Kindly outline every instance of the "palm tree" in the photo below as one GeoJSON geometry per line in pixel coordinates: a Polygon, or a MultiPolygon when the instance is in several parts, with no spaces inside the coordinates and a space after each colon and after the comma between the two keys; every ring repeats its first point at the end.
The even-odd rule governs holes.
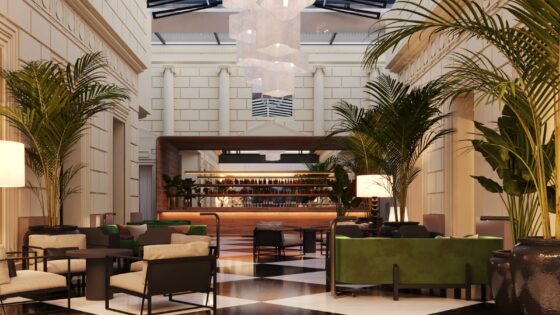
{"type": "Polygon", "coordinates": [[[415,89],[386,75],[382,74],[374,81],[369,82],[366,86],[366,92],[370,95],[373,106],[368,109],[363,109],[343,101],[334,107],[334,111],[342,117],[342,121],[336,126],[331,135],[343,132],[351,132],[350,139],[356,138],[366,145],[350,147],[355,156],[359,156],[363,161],[369,161],[387,175],[393,192],[393,203],[400,206],[400,220],[404,221],[408,189],[421,170],[417,165],[418,160],[423,152],[433,143],[454,130],[440,126],[442,121],[451,115],[442,113],[440,109],[442,97],[445,87],[441,81],[434,81],[415,89]]]}
{"type": "MultiPolygon", "coordinates": [[[[364,67],[372,69],[382,55],[410,36],[421,34],[441,34],[451,36],[463,36],[480,39],[493,46],[505,57],[513,69],[512,75],[497,67],[486,57],[478,52],[467,50],[453,55],[453,64],[444,78],[458,83],[449,95],[457,95],[470,92],[482,92],[483,98],[479,101],[491,101],[498,100],[510,108],[518,120],[530,147],[534,161],[521,160],[535,186],[538,199],[544,239],[552,238],[548,212],[549,198],[547,187],[555,178],[560,176],[560,170],[556,168],[556,175],[552,179],[546,175],[547,167],[555,163],[546,160],[545,145],[550,137],[546,132],[546,124],[554,118],[555,113],[559,113],[560,105],[558,98],[560,79],[559,61],[560,23],[560,6],[549,0],[511,0],[503,8],[522,24],[508,22],[501,14],[490,15],[474,0],[431,0],[435,3],[432,9],[411,1],[402,1],[408,8],[394,9],[408,15],[406,19],[396,17],[385,19],[387,24],[386,31],[368,46],[364,59],[364,67]]],[[[556,142],[556,162],[560,157],[560,144],[556,142]]],[[[560,234],[560,216],[557,216],[556,229],[560,234]]],[[[560,119],[556,118],[556,130],[560,130],[560,119]]],[[[515,154],[515,150],[506,146],[501,147],[515,154]]],[[[556,194],[557,208],[560,195],[556,194]]]]}
{"type": "Polygon", "coordinates": [[[11,71],[3,69],[0,74],[5,80],[8,90],[17,104],[12,107],[1,107],[0,112],[24,137],[27,144],[27,163],[37,178],[40,186],[34,187],[29,183],[41,203],[43,215],[48,217],[48,226],[59,225],[59,214],[60,206],[69,195],[78,191],[78,187],[70,186],[71,179],[85,166],[81,163],[72,165],[64,164],[88,126],[88,120],[98,113],[111,109],[114,104],[128,99],[127,90],[116,85],[107,83],[103,69],[108,65],[100,53],[89,53],[77,59],[74,64],[62,65],[53,61],[33,61],[25,63],[21,70],[11,71]]]}

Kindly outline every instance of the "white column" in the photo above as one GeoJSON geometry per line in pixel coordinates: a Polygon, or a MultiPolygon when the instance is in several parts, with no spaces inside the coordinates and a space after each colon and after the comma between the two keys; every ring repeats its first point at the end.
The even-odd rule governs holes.
{"type": "Polygon", "coordinates": [[[165,66],[163,74],[163,97],[164,101],[163,108],[163,136],[170,136],[174,135],[175,128],[174,127],[174,73],[174,68],[171,66],[165,66]]]}
{"type": "Polygon", "coordinates": [[[319,66],[315,67],[314,74],[314,89],[313,94],[314,98],[313,117],[313,136],[324,136],[325,132],[324,104],[324,67],[319,66]]]}
{"type": "Polygon", "coordinates": [[[220,67],[219,78],[219,136],[228,136],[230,133],[230,96],[229,92],[230,86],[230,78],[229,67],[220,67]]]}

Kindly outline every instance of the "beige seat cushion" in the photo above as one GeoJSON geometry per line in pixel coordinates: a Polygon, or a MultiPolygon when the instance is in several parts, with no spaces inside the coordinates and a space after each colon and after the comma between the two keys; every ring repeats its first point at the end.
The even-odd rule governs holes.
{"type": "Polygon", "coordinates": [[[132,272],[115,275],[110,277],[110,284],[112,287],[116,287],[128,290],[139,293],[143,293],[144,287],[144,274],[141,270],[136,272],[132,272]]]}
{"type": "Polygon", "coordinates": [[[258,222],[256,225],[256,229],[261,230],[268,230],[279,231],[283,229],[283,222],[273,221],[271,222],[258,222]]]}
{"type": "Polygon", "coordinates": [[[203,235],[188,235],[177,233],[172,233],[171,236],[171,244],[186,244],[199,241],[206,242],[208,247],[210,244],[211,239],[209,236],[203,235]]]}
{"type": "MultiPolygon", "coordinates": [[[[61,274],[66,274],[67,272],[68,262],[65,258],[60,260],[47,260],[47,271],[52,273],[61,274]]],[[[70,259],[70,271],[73,273],[80,273],[86,271],[86,259],[70,259]]],[[[43,262],[37,264],[37,270],[43,271],[43,262]]]]}
{"type": "Polygon", "coordinates": [[[7,256],[5,248],[3,245],[0,245],[0,284],[5,284],[10,283],[10,281],[8,263],[6,260],[7,256]]]}
{"type": "Polygon", "coordinates": [[[143,267],[143,261],[134,261],[130,266],[130,272],[133,272],[142,271],[143,267]]]}
{"type": "Polygon", "coordinates": [[[56,288],[66,288],[66,278],[63,276],[48,272],[44,272],[31,270],[22,270],[17,272],[17,276],[12,278],[11,279],[10,283],[0,285],[0,294],[2,295],[47,289],[56,288]]]}
{"type": "Polygon", "coordinates": [[[287,246],[298,245],[302,244],[302,240],[300,239],[298,235],[290,234],[283,234],[283,242],[284,246],[287,246]]]}

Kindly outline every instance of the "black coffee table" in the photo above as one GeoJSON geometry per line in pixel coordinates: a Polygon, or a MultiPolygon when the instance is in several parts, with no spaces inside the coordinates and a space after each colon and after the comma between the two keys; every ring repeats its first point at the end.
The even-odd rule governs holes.
{"type": "MultiPolygon", "coordinates": [[[[67,255],[72,258],[77,258],[86,259],[86,300],[105,300],[105,288],[106,284],[105,281],[107,277],[112,275],[112,263],[106,259],[107,256],[118,255],[132,255],[132,250],[128,249],[110,248],[91,248],[93,249],[70,250],[66,251],[67,255]],[[111,265],[106,268],[106,263],[110,263],[111,265]],[[110,274],[106,275],[106,270],[108,270],[110,274]]],[[[109,297],[112,298],[112,292],[109,292],[109,297]]]]}

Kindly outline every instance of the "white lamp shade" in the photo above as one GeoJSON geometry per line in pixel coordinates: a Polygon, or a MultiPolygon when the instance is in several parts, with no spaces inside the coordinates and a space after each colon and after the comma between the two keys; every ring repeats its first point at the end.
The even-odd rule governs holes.
{"type": "MultiPolygon", "coordinates": [[[[397,220],[395,217],[395,212],[394,207],[390,207],[389,218],[388,222],[400,222],[400,220],[397,220]]],[[[405,208],[405,217],[404,222],[408,222],[409,221],[408,214],[408,210],[409,209],[405,208]]],[[[397,207],[397,210],[398,214],[397,218],[400,219],[400,207],[397,207]]]]}
{"type": "Polygon", "coordinates": [[[357,175],[357,197],[364,198],[379,197],[377,198],[387,197],[391,197],[391,188],[389,180],[387,175],[357,175]]]}
{"type": "Polygon", "coordinates": [[[0,187],[25,187],[25,148],[23,143],[0,140],[0,187]]]}

